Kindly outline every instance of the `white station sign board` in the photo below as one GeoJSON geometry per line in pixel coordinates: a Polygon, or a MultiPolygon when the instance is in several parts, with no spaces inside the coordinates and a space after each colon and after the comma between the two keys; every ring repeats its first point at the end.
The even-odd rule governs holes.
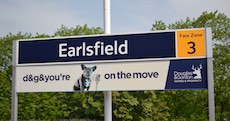
{"type": "Polygon", "coordinates": [[[207,58],[212,58],[210,40],[210,32],[203,28],[199,29],[178,30],[166,31],[162,31],[143,33],[138,33],[111,35],[82,36],[72,37],[20,40],[14,41],[13,48],[13,64],[15,79],[15,84],[16,92],[63,92],[86,91],[141,90],[155,90],[178,89],[207,89],[207,66],[208,68],[207,58]]]}

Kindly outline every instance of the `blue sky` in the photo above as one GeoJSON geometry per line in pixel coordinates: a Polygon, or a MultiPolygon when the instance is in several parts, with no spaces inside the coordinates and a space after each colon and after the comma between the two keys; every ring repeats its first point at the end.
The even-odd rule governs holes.
{"type": "MultiPolygon", "coordinates": [[[[86,24],[90,27],[103,27],[103,0],[0,0],[0,36],[4,36],[10,32],[14,34],[20,31],[25,33],[26,32],[34,34],[37,32],[52,35],[62,24],[68,27],[73,27],[77,25],[82,25],[86,24]]],[[[216,10],[230,17],[230,0],[163,0],[111,0],[111,25],[112,33],[124,33],[149,31],[153,23],[157,20],[161,20],[167,23],[171,23],[187,18],[185,17],[195,18],[199,17],[202,13],[204,11],[212,12],[216,10]]]]}

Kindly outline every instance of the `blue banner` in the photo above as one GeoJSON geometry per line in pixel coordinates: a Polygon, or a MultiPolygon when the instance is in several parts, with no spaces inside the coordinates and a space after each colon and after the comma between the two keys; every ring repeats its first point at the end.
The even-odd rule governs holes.
{"type": "Polygon", "coordinates": [[[149,33],[141,34],[119,35],[110,35],[106,36],[104,35],[93,37],[86,37],[64,38],[54,38],[43,40],[37,40],[19,41],[18,64],[43,63],[56,62],[65,62],[88,61],[111,60],[136,59],[161,58],[176,57],[175,50],[175,32],[163,32],[161,33],[149,33]]]}

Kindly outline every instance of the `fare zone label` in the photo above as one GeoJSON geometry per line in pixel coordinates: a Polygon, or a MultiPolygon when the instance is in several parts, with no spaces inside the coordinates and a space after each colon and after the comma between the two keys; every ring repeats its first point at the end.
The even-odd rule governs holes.
{"type": "Polygon", "coordinates": [[[205,34],[204,30],[181,30],[176,32],[177,42],[177,57],[188,57],[201,56],[205,56],[205,34]]]}

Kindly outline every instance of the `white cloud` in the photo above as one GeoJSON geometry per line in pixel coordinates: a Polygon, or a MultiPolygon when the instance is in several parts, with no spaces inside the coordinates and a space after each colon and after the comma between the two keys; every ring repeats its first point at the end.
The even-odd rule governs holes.
{"type": "Polygon", "coordinates": [[[230,17],[230,11],[229,7],[230,5],[230,1],[228,0],[194,0],[190,1],[178,0],[166,0],[161,1],[157,0],[117,0],[112,3],[114,3],[113,8],[114,6],[113,12],[114,14],[112,15],[113,19],[113,31],[117,33],[125,32],[127,30],[132,31],[130,32],[137,31],[146,31],[150,30],[152,25],[155,21],[156,20],[161,20],[167,23],[168,24],[173,23],[177,21],[183,20],[187,17],[192,18],[196,18],[200,16],[204,11],[213,12],[217,10],[222,13],[224,13],[228,16],[230,17]]]}
{"type": "MultiPolygon", "coordinates": [[[[87,24],[90,26],[99,27],[97,26],[103,27],[103,0],[70,0],[66,1],[46,0],[9,0],[5,1],[0,1],[0,36],[5,35],[10,32],[15,33],[20,32],[18,31],[33,33],[41,33],[52,34],[63,24],[69,27],[73,27],[79,25],[87,24]]],[[[217,10],[220,12],[225,14],[230,17],[230,0],[195,0],[191,1],[177,0],[166,0],[161,1],[157,0],[111,0],[111,16],[112,32],[118,33],[125,32],[134,32],[147,31],[151,29],[151,27],[155,20],[161,20],[167,23],[172,23],[178,21],[187,17],[194,18],[199,17],[204,10],[209,12],[217,10]]]]}
{"type": "Polygon", "coordinates": [[[1,14],[0,22],[0,27],[5,29],[0,29],[0,36],[8,34],[9,32],[16,33],[20,31],[25,32],[33,33],[33,34],[37,32],[40,33],[52,34],[63,24],[69,27],[73,27],[77,25],[81,25],[89,23],[92,24],[85,19],[87,17],[83,16],[84,12],[79,9],[76,12],[76,7],[75,9],[73,4],[77,4],[73,1],[65,2],[47,1],[39,0],[40,1],[29,0],[31,1],[25,0],[16,1],[12,0],[14,1],[1,2],[0,7],[0,16],[1,14]]]}
{"type": "Polygon", "coordinates": [[[173,9],[171,10],[175,12],[175,16],[173,20],[174,21],[178,21],[178,20],[186,18],[186,17],[195,18],[199,17],[204,11],[213,12],[217,10],[222,13],[224,13],[229,16],[230,16],[230,11],[229,7],[230,5],[230,1],[228,0],[195,0],[184,2],[186,1],[180,0],[174,0],[170,3],[172,8],[173,9]]]}
{"type": "Polygon", "coordinates": [[[71,23],[73,23],[74,18],[68,14],[64,14],[64,13],[69,11],[61,11],[57,10],[54,6],[47,6],[41,3],[40,3],[33,1],[16,1],[8,3],[2,4],[1,4],[0,8],[1,8],[0,12],[1,16],[0,22],[2,27],[7,29],[2,32],[2,30],[1,29],[1,33],[7,32],[20,32],[18,31],[30,32],[34,33],[39,32],[44,32],[51,31],[62,23],[66,23],[67,19],[71,23]]]}

